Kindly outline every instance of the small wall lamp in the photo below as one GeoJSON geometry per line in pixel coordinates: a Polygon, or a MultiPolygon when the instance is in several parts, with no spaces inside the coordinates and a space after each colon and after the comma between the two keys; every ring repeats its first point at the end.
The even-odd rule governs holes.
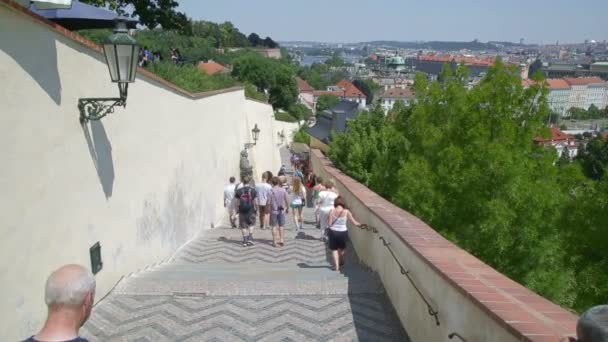
{"type": "Polygon", "coordinates": [[[252,143],[245,143],[245,149],[248,149],[256,145],[257,141],[259,138],[260,129],[258,127],[257,122],[254,126],[254,127],[252,130],[252,137],[254,142],[252,143]]]}
{"type": "Polygon", "coordinates": [[[134,82],[136,77],[140,47],[138,45],[136,40],[128,34],[127,19],[123,17],[117,17],[114,31],[102,44],[105,57],[109,70],[112,82],[118,83],[119,93],[119,98],[80,98],[78,101],[78,106],[80,113],[80,119],[81,125],[91,120],[99,120],[108,114],[113,113],[115,106],[119,106],[126,107],[128,84],[134,82]]]}

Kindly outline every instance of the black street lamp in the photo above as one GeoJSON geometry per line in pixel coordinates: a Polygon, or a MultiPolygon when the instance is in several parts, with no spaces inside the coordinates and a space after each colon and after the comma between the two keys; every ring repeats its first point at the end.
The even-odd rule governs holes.
{"type": "Polygon", "coordinates": [[[252,130],[252,136],[254,143],[255,146],[259,137],[260,129],[259,129],[257,124],[255,124],[253,129],[252,130]]]}
{"type": "Polygon", "coordinates": [[[259,138],[260,129],[259,129],[257,124],[255,124],[253,129],[252,130],[252,137],[254,142],[252,143],[245,143],[244,148],[246,150],[256,145],[257,141],[259,138]]]}
{"type": "Polygon", "coordinates": [[[91,120],[99,120],[108,114],[113,113],[115,106],[119,106],[126,107],[128,84],[134,82],[137,72],[139,52],[140,48],[134,38],[129,35],[127,25],[127,18],[119,17],[116,20],[115,28],[112,35],[106,38],[102,45],[106,61],[112,82],[118,83],[119,93],[119,98],[80,98],[78,102],[78,106],[80,113],[80,121],[83,124],[91,120]]]}

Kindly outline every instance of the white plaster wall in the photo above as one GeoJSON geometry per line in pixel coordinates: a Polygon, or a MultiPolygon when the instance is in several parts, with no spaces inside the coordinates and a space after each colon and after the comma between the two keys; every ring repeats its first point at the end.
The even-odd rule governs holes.
{"type": "MultiPolygon", "coordinates": [[[[62,264],[77,263],[89,266],[89,247],[98,241],[102,244],[103,269],[97,276],[97,300],[107,293],[121,277],[170,257],[177,248],[219,219],[223,213],[221,189],[229,176],[238,174],[239,153],[244,143],[251,139],[249,122],[255,121],[264,129],[273,125],[266,109],[251,109],[241,90],[194,100],[141,75],[130,88],[127,109],[119,108],[113,114],[82,129],[78,120],[77,101],[79,97],[115,97],[118,89],[110,82],[106,64],[101,55],[0,4],[0,79],[4,88],[0,92],[0,153],[2,160],[0,171],[0,206],[2,210],[0,217],[0,282],[3,296],[0,306],[0,340],[13,341],[35,333],[42,323],[46,313],[43,298],[44,282],[49,273],[62,264]]],[[[277,161],[268,159],[260,162],[264,166],[277,161]]]]}
{"type": "Polygon", "coordinates": [[[263,172],[268,171],[275,173],[279,170],[280,166],[279,141],[276,132],[273,110],[270,105],[253,100],[246,100],[245,108],[247,115],[248,129],[248,138],[250,142],[252,138],[251,131],[256,123],[260,131],[259,138],[255,146],[249,149],[248,152],[253,162],[254,170],[254,179],[257,181],[261,180],[261,176],[263,172]]]}
{"type": "MultiPolygon", "coordinates": [[[[357,219],[378,229],[379,234],[375,235],[367,231],[353,228],[349,230],[349,237],[360,259],[379,274],[389,298],[412,341],[450,342],[458,339],[449,339],[448,335],[454,332],[458,333],[470,342],[514,342],[519,340],[508,332],[504,327],[493,320],[470,300],[448,283],[398,238],[395,234],[340,182],[336,182],[336,186],[357,219]],[[377,236],[384,236],[405,268],[409,270],[416,284],[427,297],[434,309],[438,309],[441,324],[437,326],[433,317],[428,314],[427,307],[405,276],[401,274],[400,268],[377,236]]],[[[314,173],[325,178],[330,177],[316,156],[311,152],[314,173]]]]}

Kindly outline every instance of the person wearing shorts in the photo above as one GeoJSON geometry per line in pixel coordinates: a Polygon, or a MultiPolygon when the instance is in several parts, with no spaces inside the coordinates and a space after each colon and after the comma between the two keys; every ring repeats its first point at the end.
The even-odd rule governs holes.
{"type": "Polygon", "coordinates": [[[270,224],[272,228],[273,244],[275,247],[284,246],[284,241],[285,231],[284,229],[286,220],[286,216],[289,212],[288,196],[287,191],[281,187],[281,183],[278,177],[273,177],[271,182],[273,186],[269,196],[270,202],[269,206],[270,212],[270,224]]]}
{"type": "Polygon", "coordinates": [[[291,207],[294,213],[294,219],[296,227],[296,230],[303,229],[303,208],[305,204],[306,194],[306,187],[302,184],[301,179],[297,177],[293,177],[292,182],[291,207]]]}
{"type": "Polygon", "coordinates": [[[242,181],[243,186],[237,189],[235,193],[236,207],[239,214],[239,224],[243,237],[243,247],[254,245],[252,235],[255,225],[257,206],[256,198],[257,196],[255,188],[250,185],[251,180],[249,176],[244,176],[242,181]]]}
{"type": "Polygon", "coordinates": [[[259,214],[260,226],[261,229],[269,228],[269,211],[268,209],[269,195],[272,188],[270,184],[269,171],[263,173],[261,182],[256,184],[255,188],[257,196],[256,199],[259,210],[259,214]]]}
{"type": "Polygon", "coordinates": [[[338,196],[334,201],[334,209],[331,210],[328,216],[328,224],[329,228],[328,235],[328,245],[333,257],[335,270],[339,272],[341,267],[344,265],[344,258],[348,237],[347,220],[359,227],[363,226],[362,224],[355,220],[351,212],[346,208],[345,202],[342,196],[338,196]]]}

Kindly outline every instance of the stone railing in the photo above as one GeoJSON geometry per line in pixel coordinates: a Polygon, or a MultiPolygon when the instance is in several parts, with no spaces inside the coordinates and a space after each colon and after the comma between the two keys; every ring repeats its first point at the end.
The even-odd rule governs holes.
{"type": "Polygon", "coordinates": [[[349,235],[360,259],[379,274],[388,295],[405,328],[413,341],[551,341],[556,342],[575,335],[577,319],[575,315],[531,291],[492,268],[446,239],[418,218],[392,204],[334,167],[319,150],[312,150],[311,159],[315,173],[323,177],[334,179],[339,190],[357,219],[370,225],[371,229],[351,229],[349,235]]]}

